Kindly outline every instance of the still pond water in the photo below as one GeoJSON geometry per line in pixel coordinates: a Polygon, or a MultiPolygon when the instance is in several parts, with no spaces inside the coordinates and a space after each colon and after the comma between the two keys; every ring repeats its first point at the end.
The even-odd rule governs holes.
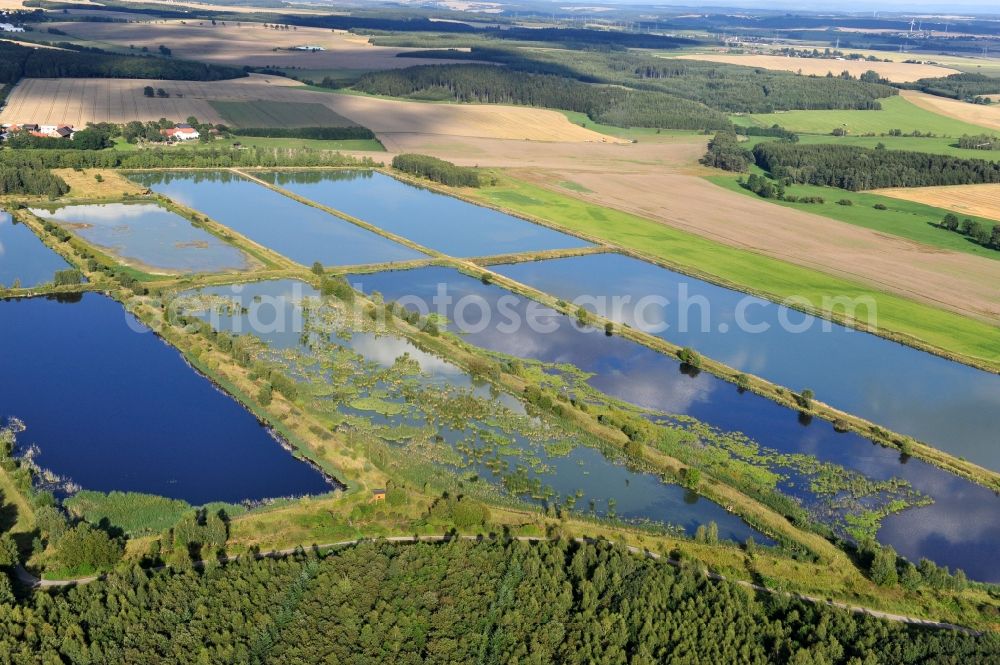
{"type": "Polygon", "coordinates": [[[186,364],[181,355],[135,321],[117,302],[99,294],[84,294],[63,302],[53,299],[0,300],[0,348],[2,352],[0,391],[0,419],[18,417],[27,426],[17,439],[22,450],[37,444],[39,465],[87,489],[102,491],[135,491],[182,499],[196,505],[212,501],[238,501],[329,492],[333,488],[317,470],[289,454],[250,413],[186,364]]]}
{"type": "Polygon", "coordinates": [[[469,257],[590,246],[586,241],[488,208],[471,204],[452,197],[407,184],[381,173],[366,171],[340,171],[336,172],[277,172],[257,174],[260,178],[301,196],[365,221],[431,249],[456,257],[469,257]]]}
{"type": "Polygon", "coordinates": [[[579,301],[590,310],[600,309],[616,321],[638,327],[637,313],[645,325],[670,328],[649,331],[680,346],[689,346],[714,359],[796,390],[811,388],[822,401],[992,469],[1000,469],[1000,375],[985,372],[872,335],[838,325],[762,300],[616,253],[497,266],[495,271],[568,301],[596,297],[595,303],[579,301]],[[670,305],[656,305],[648,296],[665,298],[670,305]]]}
{"type": "MultiPolygon", "coordinates": [[[[602,331],[582,330],[570,318],[552,313],[556,328],[551,332],[537,332],[525,324],[505,329],[501,324],[511,312],[524,319],[526,308],[537,304],[447,268],[431,268],[351,276],[350,281],[367,292],[378,291],[389,301],[411,296],[429,304],[444,283],[452,300],[443,313],[448,320],[455,320],[454,306],[468,296],[481,301],[491,319],[476,318],[477,306],[465,307],[469,329],[464,336],[471,344],[514,356],[573,365],[593,375],[588,381],[599,390],[639,406],[690,416],[726,432],[742,432],[763,446],[786,453],[805,453],[859,472],[876,481],[896,477],[907,480],[917,490],[933,498],[933,505],[910,509],[885,519],[877,537],[914,562],[924,556],[942,565],[961,568],[974,579],[1000,582],[1000,568],[996,564],[996,552],[1000,550],[1000,497],[990,491],[918,460],[901,457],[897,450],[882,448],[853,433],[838,433],[825,421],[802,422],[797,413],[751,393],[739,393],[734,386],[707,373],[684,373],[676,360],[619,337],[606,337],[602,331]],[[505,310],[498,310],[497,302],[507,295],[505,310]]],[[[781,488],[792,496],[804,496],[803,488],[781,488]]]]}
{"type": "Polygon", "coordinates": [[[129,203],[75,205],[60,207],[53,210],[33,209],[33,214],[59,224],[93,244],[109,251],[134,267],[151,271],[190,272],[215,272],[244,270],[249,267],[248,258],[243,252],[201,229],[195,227],[186,219],[155,204],[129,203]]]}
{"type": "MultiPolygon", "coordinates": [[[[502,448],[511,452],[505,459],[513,466],[521,464],[524,456],[541,458],[540,470],[528,472],[556,491],[558,498],[564,498],[582,490],[576,505],[584,511],[592,500],[597,514],[606,514],[610,499],[614,504],[615,515],[625,519],[659,522],[683,527],[690,535],[700,525],[713,521],[718,524],[720,537],[741,542],[752,536],[756,542],[771,544],[770,540],[718,505],[673,484],[667,484],[654,474],[628,468],[605,457],[599,450],[583,445],[575,445],[568,453],[549,455],[545,448],[514,432],[494,432],[512,443],[502,448]]],[[[187,294],[222,298],[239,305],[234,309],[197,312],[216,328],[239,334],[253,332],[274,350],[299,349],[318,362],[322,359],[311,354],[317,344],[302,336],[303,302],[317,298],[317,292],[299,281],[279,280],[242,285],[205,288],[187,294]]],[[[333,334],[328,339],[338,346],[348,348],[381,368],[391,367],[404,353],[419,363],[424,387],[471,389],[480,397],[491,397],[488,384],[476,384],[464,370],[441,358],[423,351],[401,336],[356,332],[346,337],[333,334]]],[[[341,407],[341,412],[349,411],[378,425],[405,425],[417,428],[425,426],[426,422],[341,407]]],[[[470,430],[438,426],[438,433],[450,446],[469,439],[470,430]]],[[[502,479],[483,463],[471,467],[480,478],[499,484],[502,479]]],[[[521,403],[509,395],[493,396],[514,413],[524,413],[521,403]]],[[[467,426],[490,427],[478,421],[467,426]]]]}
{"type": "Polygon", "coordinates": [[[26,225],[17,222],[7,213],[0,209],[0,285],[10,288],[16,283],[25,288],[51,282],[56,271],[71,268],[64,259],[46,246],[41,241],[26,225]]]}
{"type": "Polygon", "coordinates": [[[304,265],[318,261],[327,266],[368,264],[424,258],[423,254],[313,207],[304,204],[230,172],[201,172],[197,173],[145,173],[129,175],[132,180],[170,198],[180,204],[196,210],[258,243],[304,265]]]}

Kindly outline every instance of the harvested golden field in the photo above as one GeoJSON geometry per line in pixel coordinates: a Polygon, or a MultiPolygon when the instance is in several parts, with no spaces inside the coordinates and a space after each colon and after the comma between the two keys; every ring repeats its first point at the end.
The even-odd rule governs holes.
{"type": "Polygon", "coordinates": [[[717,187],[706,180],[693,176],[640,169],[631,172],[605,173],[576,170],[518,171],[514,175],[570,196],[615,208],[673,227],[692,232],[725,245],[740,248],[868,285],[995,324],[1000,321],[1000,261],[936,248],[746,196],[717,187]]]}
{"type": "Polygon", "coordinates": [[[874,190],[874,193],[899,199],[921,203],[950,210],[956,213],[983,217],[1000,221],[1000,184],[978,184],[976,185],[965,185],[911,188],[893,188],[874,190]]]}
{"type": "Polygon", "coordinates": [[[505,168],[569,169],[614,173],[639,169],[683,171],[691,170],[706,150],[707,137],[695,136],[671,137],[656,141],[643,139],[640,143],[633,144],[610,142],[597,143],[591,142],[531,142],[464,136],[453,136],[422,134],[393,134],[382,138],[389,152],[413,152],[435,156],[463,166],[475,166],[505,168]]]}
{"type": "Polygon", "coordinates": [[[265,28],[263,23],[218,22],[213,26],[210,21],[170,21],[161,23],[136,22],[130,23],[68,22],[46,23],[44,27],[56,27],[72,37],[101,44],[111,44],[121,47],[145,47],[154,52],[162,44],[171,49],[174,57],[226,65],[344,71],[396,69],[421,64],[456,62],[451,60],[397,58],[397,54],[418,49],[379,47],[369,44],[367,38],[341,31],[303,27],[284,29],[265,28]],[[292,50],[299,46],[318,46],[326,50],[314,51],[292,50]]]}
{"type": "Polygon", "coordinates": [[[936,96],[916,91],[901,91],[901,95],[916,105],[929,111],[994,130],[1000,130],[1000,106],[974,104],[936,96]]]}
{"type": "Polygon", "coordinates": [[[826,75],[829,71],[838,74],[846,70],[856,77],[871,69],[892,82],[908,82],[927,77],[945,76],[956,73],[957,70],[931,65],[915,64],[899,62],[876,62],[841,60],[830,58],[802,58],[773,55],[738,55],[718,53],[687,55],[676,56],[682,59],[699,60],[756,67],[767,69],[800,72],[805,75],[826,75]]]}
{"type": "Polygon", "coordinates": [[[560,112],[543,109],[497,105],[437,104],[391,100],[351,95],[312,93],[314,97],[322,95],[327,98],[326,104],[334,111],[373,130],[389,151],[398,150],[395,134],[417,134],[423,137],[451,136],[538,141],[621,143],[625,141],[606,136],[572,123],[560,112]]]}
{"type": "Polygon", "coordinates": [[[400,101],[313,91],[283,77],[256,75],[229,81],[203,82],[132,79],[23,79],[12,92],[7,105],[0,113],[0,122],[10,123],[69,124],[83,127],[88,121],[121,123],[133,120],[156,120],[162,117],[179,122],[193,115],[203,122],[224,123],[228,120],[212,105],[211,101],[260,101],[320,104],[336,113],[373,130],[391,144],[394,134],[409,134],[510,139],[535,141],[612,142],[618,141],[572,123],[561,113],[542,109],[493,105],[435,104],[400,101]],[[170,98],[147,98],[142,93],[146,85],[167,90],[170,98]]]}

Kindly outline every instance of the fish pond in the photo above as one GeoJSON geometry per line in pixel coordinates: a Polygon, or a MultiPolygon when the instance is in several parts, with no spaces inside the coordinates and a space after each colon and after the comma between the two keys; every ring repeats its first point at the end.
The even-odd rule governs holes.
{"type": "Polygon", "coordinates": [[[369,171],[281,172],[257,173],[257,177],[299,195],[367,222],[429,248],[457,257],[470,257],[591,246],[587,241],[498,211],[405,183],[381,173],[369,171]]]}
{"type": "Polygon", "coordinates": [[[183,294],[180,309],[210,322],[214,329],[237,335],[258,362],[266,363],[296,380],[311,410],[329,421],[330,427],[367,435],[387,443],[392,470],[417,484],[432,478],[446,487],[460,479],[463,493],[474,493],[494,501],[560,505],[580,513],[676,527],[692,534],[698,526],[716,522],[720,538],[771,544],[770,540],[721,507],[674,484],[664,483],[653,471],[628,465],[618,449],[603,448],[599,442],[542,417],[530,415],[518,400],[470,377],[462,368],[422,350],[400,334],[376,333],[370,320],[352,318],[339,301],[319,298],[316,291],[298,281],[274,281],[235,286],[211,287],[183,294]]]}
{"type": "Polygon", "coordinates": [[[368,264],[401,261],[424,258],[423,254],[323,211],[290,198],[231,172],[210,172],[136,173],[129,176],[135,182],[167,197],[182,205],[196,210],[252,240],[304,265],[318,261],[327,266],[368,264]]]}
{"type": "Polygon", "coordinates": [[[993,470],[1000,470],[1000,375],[989,373],[866,333],[860,332],[777,304],[689,277],[618,253],[560,259],[495,266],[497,272],[538,289],[683,346],[689,346],[720,362],[795,390],[812,389],[819,400],[925,442],[993,470]]]}
{"type": "Polygon", "coordinates": [[[25,225],[17,222],[9,213],[0,210],[0,286],[10,288],[16,285],[25,288],[36,286],[53,281],[54,274],[58,271],[67,269],[71,267],[64,259],[49,248],[25,225]]]}
{"type": "Polygon", "coordinates": [[[565,372],[552,383],[558,389],[595,390],[649,411],[646,417],[685,434],[661,439],[659,444],[667,453],[692,456],[720,476],[735,468],[745,477],[755,477],[801,503],[813,517],[842,534],[854,537],[876,536],[914,562],[924,556],[940,564],[962,569],[974,579],[1000,582],[1000,569],[995,564],[995,554],[1000,548],[1000,498],[993,492],[851,433],[837,433],[827,421],[814,421],[755,394],[741,392],[733,385],[631,341],[583,326],[534,302],[447,268],[432,267],[350,277],[353,285],[419,309],[422,302],[468,342],[497,353],[543,363],[552,377],[566,364],[584,371],[584,382],[572,383],[573,372],[565,372]]]}
{"type": "Polygon", "coordinates": [[[117,302],[96,293],[59,298],[40,298],[0,301],[0,348],[4,349],[0,387],[0,419],[19,418],[27,428],[18,437],[19,453],[30,456],[56,491],[65,492],[69,484],[96,491],[131,491],[162,495],[198,505],[213,501],[235,502],[330,492],[334,487],[318,470],[292,456],[252,414],[185,363],[181,355],[133,319],[117,302]]]}
{"type": "Polygon", "coordinates": [[[247,270],[251,267],[250,259],[245,253],[190,223],[187,219],[156,204],[142,203],[112,203],[102,204],[64,206],[50,210],[42,208],[32,209],[33,213],[44,219],[58,224],[120,258],[124,263],[149,272],[215,272],[247,270]]]}

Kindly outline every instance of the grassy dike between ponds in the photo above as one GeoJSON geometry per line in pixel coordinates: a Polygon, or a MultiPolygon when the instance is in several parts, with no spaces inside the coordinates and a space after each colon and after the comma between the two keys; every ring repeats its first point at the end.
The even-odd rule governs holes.
{"type": "MultiPolygon", "coordinates": [[[[172,326],[162,326],[162,311],[156,295],[136,296],[100,272],[88,273],[86,261],[75,263],[93,280],[102,280],[102,291],[117,299],[214,382],[238,398],[259,417],[272,424],[304,456],[333,474],[349,488],[330,497],[310,497],[252,511],[233,520],[229,547],[278,548],[323,541],[328,535],[387,536],[410,536],[418,530],[414,521],[435,498],[416,488],[405,487],[413,501],[397,512],[383,512],[358,523],[354,511],[367,505],[367,488],[384,487],[392,479],[365,458],[366,449],[347,434],[330,432],[319,419],[276,391],[271,405],[264,407],[253,398],[262,383],[207,339],[172,326]]],[[[609,522],[597,522],[568,515],[555,518],[536,512],[490,505],[491,519],[486,529],[502,527],[520,535],[548,534],[569,537],[606,537],[652,552],[676,554],[735,579],[751,580],[774,589],[838,600],[883,610],[980,627],[992,627],[993,622],[983,610],[990,602],[987,592],[979,588],[931,594],[878,587],[860,573],[845,553],[817,535],[795,528],[782,516],[706,474],[699,489],[710,498],[735,506],[743,514],[819,555],[819,562],[794,560],[781,552],[758,549],[749,553],[731,544],[706,544],[609,522]]],[[[445,336],[435,337],[409,326],[401,330],[407,337],[470,370],[483,366],[482,352],[445,336]]],[[[682,463],[643,446],[642,458],[671,472],[684,468],[682,463]]],[[[609,431],[586,414],[575,413],[580,426],[605,432],[615,443],[623,444],[623,435],[615,430],[609,431]]],[[[523,378],[502,373],[494,380],[513,392],[527,384],[523,378]]],[[[129,556],[134,562],[151,542],[150,537],[130,541],[129,556]]],[[[173,286],[186,289],[226,281],[202,276],[173,286]]],[[[317,278],[303,268],[279,272],[315,285],[317,278]]],[[[241,280],[262,279],[265,275],[241,275],[241,280]]],[[[172,286],[158,283],[152,286],[156,292],[172,286]]],[[[483,532],[478,526],[465,533],[483,532]]]]}

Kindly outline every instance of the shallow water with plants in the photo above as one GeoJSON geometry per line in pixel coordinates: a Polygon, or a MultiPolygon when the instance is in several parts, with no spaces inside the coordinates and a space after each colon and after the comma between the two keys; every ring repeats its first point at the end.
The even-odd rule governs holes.
{"type": "Polygon", "coordinates": [[[70,268],[69,264],[60,256],[48,247],[25,225],[18,222],[8,213],[0,209],[0,288],[20,287],[25,288],[36,286],[53,281],[56,272],[70,268]]]}
{"type": "Polygon", "coordinates": [[[683,529],[690,535],[698,526],[716,522],[719,538],[742,541],[751,536],[758,543],[773,542],[719,506],[676,485],[663,482],[652,470],[631,466],[619,449],[604,445],[590,435],[571,430],[548,417],[528,413],[520,401],[471,376],[456,365],[423,350],[399,334],[376,333],[372,320],[351,316],[341,302],[323,297],[301,282],[287,280],[207,288],[180,295],[179,309],[209,322],[214,329],[233,333],[255,361],[295,379],[311,410],[327,421],[330,428],[371,440],[370,456],[416,483],[432,480],[446,487],[460,481],[462,491],[505,503],[524,502],[568,508],[580,513],[683,529]]]}
{"type": "Polygon", "coordinates": [[[195,505],[216,501],[235,502],[330,492],[334,487],[310,465],[293,457],[252,414],[190,367],[179,354],[125,312],[120,304],[100,294],[87,293],[82,295],[0,301],[0,348],[18,351],[3,354],[3,379],[0,383],[0,419],[18,418],[26,428],[18,437],[19,454],[29,456],[42,471],[41,480],[61,494],[78,487],[100,491],[134,491],[181,499],[195,505]]]}
{"type": "MultiPolygon", "coordinates": [[[[681,346],[689,346],[720,362],[795,390],[810,389],[826,403],[994,470],[1000,470],[1000,446],[995,445],[1000,425],[1000,375],[989,373],[866,333],[861,332],[620,254],[604,254],[497,266],[492,268],[501,274],[568,301],[573,301],[622,323],[641,328],[681,346]]],[[[858,308],[859,317],[868,315],[863,306],[858,308]]]]}
{"type": "Polygon", "coordinates": [[[285,172],[257,173],[260,178],[303,197],[343,212],[429,248],[457,257],[481,256],[590,246],[586,241],[510,215],[405,183],[382,173],[369,171],[285,172]]]}
{"type": "Polygon", "coordinates": [[[251,267],[247,255],[205,231],[196,227],[179,215],[156,204],[144,203],[111,203],[107,204],[71,205],[52,209],[36,208],[30,210],[37,216],[60,225],[96,245],[110,252],[134,267],[153,272],[215,272],[244,270],[251,267]]]}
{"type": "Polygon", "coordinates": [[[424,258],[423,254],[318,209],[299,202],[231,172],[210,170],[209,172],[137,173],[128,176],[135,182],[167,197],[182,205],[196,210],[258,243],[304,265],[318,261],[327,266],[380,263],[424,258]]]}
{"type": "Polygon", "coordinates": [[[494,352],[541,363],[555,390],[597,391],[651,412],[645,417],[671,425],[652,439],[657,446],[674,455],[701,464],[738,485],[752,477],[754,486],[775,488],[799,502],[812,517],[855,539],[874,535],[914,561],[924,556],[941,564],[964,569],[974,579],[1000,581],[994,555],[1000,545],[1000,496],[916,459],[902,457],[898,450],[880,447],[853,433],[837,433],[829,423],[807,417],[750,392],[742,393],[735,386],[631,341],[596,330],[521,297],[448,268],[432,267],[349,277],[351,282],[369,293],[378,292],[388,301],[409,297],[432,305],[443,284],[451,301],[440,300],[440,315],[454,327],[456,307],[465,307],[465,341],[494,352]],[[513,316],[525,323],[532,308],[550,324],[545,331],[529,325],[505,325],[513,316]],[[579,371],[552,372],[552,364],[570,366],[579,371]]]}

